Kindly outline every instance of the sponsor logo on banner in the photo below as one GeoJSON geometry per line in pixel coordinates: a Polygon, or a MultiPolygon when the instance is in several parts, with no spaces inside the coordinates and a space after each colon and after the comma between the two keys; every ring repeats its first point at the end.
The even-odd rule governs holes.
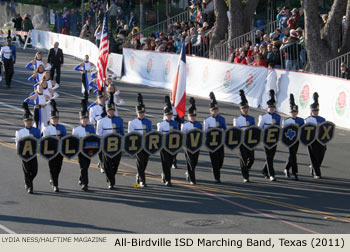
{"type": "Polygon", "coordinates": [[[302,90],[299,96],[299,102],[302,108],[305,109],[307,106],[309,102],[310,98],[310,86],[306,84],[307,85],[304,85],[302,90]]]}
{"type": "Polygon", "coordinates": [[[231,74],[230,70],[227,70],[224,78],[224,86],[225,88],[229,86],[230,84],[231,74]]]}
{"type": "Polygon", "coordinates": [[[73,158],[80,150],[80,138],[74,135],[67,135],[61,139],[61,146],[60,151],[61,155],[69,159],[73,158]]]}
{"type": "Polygon", "coordinates": [[[218,150],[223,144],[223,130],[219,128],[209,128],[205,133],[205,146],[208,148],[209,152],[214,152],[218,150]]]}
{"type": "Polygon", "coordinates": [[[318,131],[317,138],[318,142],[322,144],[322,145],[326,145],[333,137],[334,136],[335,124],[331,122],[327,121],[324,122],[319,124],[318,127],[318,131]]]}
{"type": "Polygon", "coordinates": [[[281,129],[280,126],[276,125],[270,125],[270,126],[264,129],[264,133],[263,140],[264,145],[267,149],[271,149],[277,146],[280,136],[281,129]]]}
{"type": "Polygon", "coordinates": [[[290,124],[282,128],[282,136],[281,140],[283,144],[284,144],[288,147],[290,147],[295,144],[298,140],[298,138],[299,126],[296,124],[290,124]]]}
{"type": "Polygon", "coordinates": [[[250,73],[248,78],[245,83],[245,89],[248,89],[252,87],[253,83],[254,75],[251,73],[250,73]]]}
{"type": "Polygon", "coordinates": [[[243,144],[247,149],[252,150],[259,144],[261,140],[261,136],[262,130],[258,127],[254,125],[254,126],[247,127],[244,131],[243,142],[243,144]]]}
{"type": "Polygon", "coordinates": [[[41,156],[49,161],[54,158],[59,154],[59,149],[60,139],[55,136],[48,136],[46,137],[45,137],[40,140],[40,154],[41,156]]]}
{"type": "Polygon", "coordinates": [[[119,154],[122,150],[122,136],[119,134],[112,133],[107,135],[106,135],[103,140],[103,147],[102,149],[105,154],[110,158],[113,158],[119,154]]]}
{"type": "Polygon", "coordinates": [[[346,93],[343,91],[341,91],[338,95],[335,104],[335,108],[336,112],[339,116],[343,116],[346,110],[346,105],[347,107],[346,100],[347,100],[346,93]]]}
{"type": "Polygon", "coordinates": [[[85,136],[82,140],[81,149],[81,153],[86,157],[91,159],[93,157],[98,153],[100,152],[101,148],[101,140],[98,135],[92,134],[85,136]]]}
{"type": "Polygon", "coordinates": [[[178,153],[181,149],[183,145],[183,132],[177,130],[173,130],[165,134],[165,139],[164,148],[169,154],[174,155],[178,153]]]}
{"type": "Polygon", "coordinates": [[[305,145],[309,145],[313,143],[315,141],[316,137],[316,129],[317,129],[316,125],[309,123],[305,124],[300,127],[300,138],[299,138],[301,142],[305,145]]]}
{"type": "Polygon", "coordinates": [[[203,80],[205,83],[208,79],[209,70],[207,64],[204,68],[203,75],[203,80]]]}
{"type": "Polygon", "coordinates": [[[26,136],[28,137],[21,138],[17,143],[17,155],[24,161],[29,161],[35,157],[36,157],[37,153],[38,139],[31,136],[26,136]]]}
{"type": "Polygon", "coordinates": [[[185,141],[185,147],[187,151],[193,154],[199,151],[203,143],[203,131],[197,128],[193,128],[193,129],[187,132],[185,136],[186,136],[185,141]]]}
{"type": "Polygon", "coordinates": [[[225,146],[231,150],[233,151],[234,149],[240,145],[241,145],[242,139],[242,130],[239,128],[235,127],[231,127],[225,131],[225,146]]]}
{"type": "Polygon", "coordinates": [[[169,74],[171,65],[171,63],[169,59],[166,64],[165,71],[165,75],[167,76],[169,74]]]}
{"type": "Polygon", "coordinates": [[[156,131],[152,131],[145,134],[144,139],[144,152],[145,150],[148,154],[153,155],[155,154],[163,148],[163,134],[160,132],[156,131]]]}
{"type": "Polygon", "coordinates": [[[135,60],[134,56],[131,56],[130,61],[129,63],[132,70],[134,69],[135,60]]]}
{"type": "Polygon", "coordinates": [[[143,135],[138,132],[129,132],[124,138],[124,150],[128,155],[132,157],[139,153],[142,149],[143,145],[143,135]]]}
{"type": "Polygon", "coordinates": [[[148,73],[150,73],[152,69],[152,58],[149,58],[148,62],[147,63],[147,68],[146,69],[148,73]]]}

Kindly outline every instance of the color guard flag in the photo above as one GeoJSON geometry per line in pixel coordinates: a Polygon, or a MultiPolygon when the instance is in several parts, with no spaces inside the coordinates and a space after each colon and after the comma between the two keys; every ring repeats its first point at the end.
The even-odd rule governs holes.
{"type": "Polygon", "coordinates": [[[102,32],[100,43],[99,51],[98,52],[99,54],[97,62],[97,82],[98,90],[102,91],[101,90],[104,84],[104,82],[106,78],[107,64],[108,64],[109,50],[108,29],[108,14],[106,13],[104,17],[102,32]]]}
{"type": "Polygon", "coordinates": [[[182,48],[180,54],[177,71],[174,82],[172,93],[172,97],[173,105],[176,109],[177,113],[179,117],[180,118],[184,117],[186,109],[186,53],[185,42],[183,39],[182,44],[182,48]]]}

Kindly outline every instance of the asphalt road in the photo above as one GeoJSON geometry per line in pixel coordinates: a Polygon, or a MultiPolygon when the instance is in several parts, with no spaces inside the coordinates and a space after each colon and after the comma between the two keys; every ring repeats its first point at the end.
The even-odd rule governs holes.
{"type": "MultiPolygon", "coordinates": [[[[12,88],[6,90],[4,80],[0,84],[0,233],[191,233],[350,233],[350,172],[348,163],[350,138],[350,132],[338,129],[333,140],[328,146],[322,169],[323,179],[315,180],[308,174],[310,161],[305,147],[300,145],[298,157],[300,181],[295,181],[285,178],[283,174],[284,164],[288,157],[287,148],[279,144],[275,162],[277,181],[272,183],[262,177],[261,172],[264,162],[264,153],[261,145],[256,152],[256,160],[251,171],[252,183],[243,184],[239,166],[238,150],[231,152],[226,150],[224,166],[222,170],[222,185],[214,184],[212,170],[207,151],[202,151],[196,172],[198,185],[189,185],[185,179],[185,162],[183,152],[178,155],[179,169],[172,170],[173,187],[166,187],[161,184],[161,165],[159,155],[151,157],[147,168],[148,188],[134,188],[136,169],[135,160],[123,154],[117,177],[117,185],[114,191],[108,191],[105,176],[97,168],[95,158],[89,171],[90,181],[90,192],[83,192],[78,185],[79,167],[76,159],[64,161],[60,179],[60,193],[54,193],[49,184],[49,173],[47,161],[39,157],[39,171],[34,183],[35,194],[30,195],[25,192],[20,160],[16,155],[14,144],[15,129],[23,128],[21,103],[32,90],[32,85],[26,80],[31,73],[23,68],[34,56],[34,49],[24,51],[19,49],[12,88]]],[[[61,117],[61,122],[66,124],[68,131],[79,123],[78,115],[80,108],[80,74],[72,70],[79,61],[66,56],[63,69],[61,86],[57,91],[60,95],[57,102],[61,117]]],[[[119,112],[127,129],[127,122],[135,117],[135,109],[137,93],[142,92],[148,115],[154,126],[161,120],[164,96],[168,91],[118,81],[117,85],[121,92],[121,96],[126,102],[119,112]]],[[[221,113],[226,119],[227,125],[232,125],[232,119],[240,113],[236,105],[219,102],[221,113]]],[[[208,115],[209,100],[197,98],[197,104],[200,122],[208,115]]],[[[251,114],[257,118],[263,111],[251,110],[251,114]]]]}

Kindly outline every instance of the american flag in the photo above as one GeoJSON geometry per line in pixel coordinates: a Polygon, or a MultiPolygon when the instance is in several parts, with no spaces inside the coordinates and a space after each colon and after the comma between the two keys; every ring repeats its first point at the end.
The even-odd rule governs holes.
{"type": "Polygon", "coordinates": [[[109,55],[109,50],[108,29],[108,14],[106,13],[104,17],[101,39],[100,41],[99,54],[97,62],[97,72],[98,70],[97,78],[97,82],[98,90],[102,91],[101,90],[104,85],[104,82],[106,78],[106,74],[109,55]]]}

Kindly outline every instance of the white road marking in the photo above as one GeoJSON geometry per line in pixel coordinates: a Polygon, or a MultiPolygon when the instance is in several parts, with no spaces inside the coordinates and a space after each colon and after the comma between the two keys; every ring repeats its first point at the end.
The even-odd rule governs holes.
{"type": "Polygon", "coordinates": [[[6,232],[7,233],[11,234],[15,234],[17,233],[12,230],[8,228],[3,225],[0,224],[0,229],[6,232]]]}

